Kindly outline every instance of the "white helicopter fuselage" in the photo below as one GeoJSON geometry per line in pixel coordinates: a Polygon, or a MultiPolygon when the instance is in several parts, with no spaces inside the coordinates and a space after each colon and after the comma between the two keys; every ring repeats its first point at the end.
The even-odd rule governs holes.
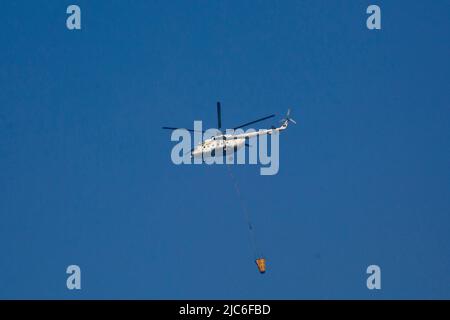
{"type": "Polygon", "coordinates": [[[231,152],[235,152],[245,146],[245,138],[234,138],[231,136],[223,138],[225,136],[217,136],[205,140],[198,145],[192,150],[191,155],[193,157],[213,157],[220,152],[224,155],[229,154],[231,152]]]}
{"type": "Polygon", "coordinates": [[[191,153],[191,157],[202,158],[213,157],[219,154],[224,155],[236,152],[240,149],[246,145],[246,139],[262,135],[269,135],[286,129],[289,121],[285,120],[281,126],[276,128],[268,129],[262,129],[258,131],[251,132],[239,134],[229,134],[214,136],[201,142],[197,146],[192,149],[191,153]]]}

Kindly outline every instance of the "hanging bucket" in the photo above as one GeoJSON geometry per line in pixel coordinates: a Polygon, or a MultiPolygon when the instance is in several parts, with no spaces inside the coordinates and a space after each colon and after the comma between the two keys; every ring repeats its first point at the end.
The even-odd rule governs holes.
{"type": "Polygon", "coordinates": [[[259,271],[261,274],[265,273],[266,269],[266,262],[264,258],[259,258],[255,260],[256,263],[259,271]]]}

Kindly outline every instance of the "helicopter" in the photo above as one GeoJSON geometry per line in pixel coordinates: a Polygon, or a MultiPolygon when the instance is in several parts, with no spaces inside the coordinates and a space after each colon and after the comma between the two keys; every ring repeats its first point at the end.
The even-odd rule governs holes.
{"type": "MultiPolygon", "coordinates": [[[[250,138],[262,135],[268,135],[285,130],[290,122],[296,125],[296,121],[290,117],[290,109],[288,109],[286,116],[281,121],[280,119],[281,124],[278,128],[273,126],[269,129],[261,129],[257,131],[241,133],[223,133],[222,129],[221,110],[221,103],[217,101],[217,134],[198,143],[198,145],[191,149],[189,153],[191,158],[197,158],[214,157],[218,154],[225,154],[234,153],[245,146],[249,147],[247,140],[250,138]]],[[[226,130],[226,132],[232,131],[233,132],[238,129],[241,129],[250,125],[275,117],[275,113],[240,125],[226,130]]],[[[199,132],[203,133],[206,131],[174,127],[167,127],[165,126],[161,129],[172,130],[183,129],[192,132],[199,132]]]]}

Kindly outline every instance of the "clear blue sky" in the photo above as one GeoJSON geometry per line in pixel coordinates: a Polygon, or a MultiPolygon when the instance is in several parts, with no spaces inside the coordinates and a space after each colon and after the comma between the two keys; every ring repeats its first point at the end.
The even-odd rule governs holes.
{"type": "Polygon", "coordinates": [[[450,1],[375,1],[382,9],[382,31],[370,31],[365,27],[367,1],[79,1],[2,2],[0,11],[0,298],[261,298],[266,299],[333,298],[450,298],[450,80],[450,1]],[[268,260],[268,273],[260,276],[254,263],[247,227],[225,166],[174,166],[170,160],[170,132],[161,130],[161,125],[190,126],[195,119],[215,126],[215,101],[222,100],[224,125],[231,126],[275,112],[280,118],[290,106],[298,123],[281,134],[281,166],[277,176],[260,176],[258,166],[233,167],[251,213],[259,245],[268,260]],[[82,31],[68,31],[65,26],[67,5],[77,3],[82,9],[82,31]],[[82,268],[82,291],[67,291],[65,267],[74,263],[82,268]],[[366,266],[376,264],[382,268],[382,290],[376,292],[366,289],[366,266]]]}

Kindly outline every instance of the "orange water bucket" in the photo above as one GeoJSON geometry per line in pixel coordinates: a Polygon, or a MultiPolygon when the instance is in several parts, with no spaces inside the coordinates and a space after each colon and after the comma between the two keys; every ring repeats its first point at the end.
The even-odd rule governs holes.
{"type": "Polygon", "coordinates": [[[259,258],[254,261],[256,262],[259,272],[261,273],[265,273],[266,269],[266,262],[264,258],[259,258]]]}

